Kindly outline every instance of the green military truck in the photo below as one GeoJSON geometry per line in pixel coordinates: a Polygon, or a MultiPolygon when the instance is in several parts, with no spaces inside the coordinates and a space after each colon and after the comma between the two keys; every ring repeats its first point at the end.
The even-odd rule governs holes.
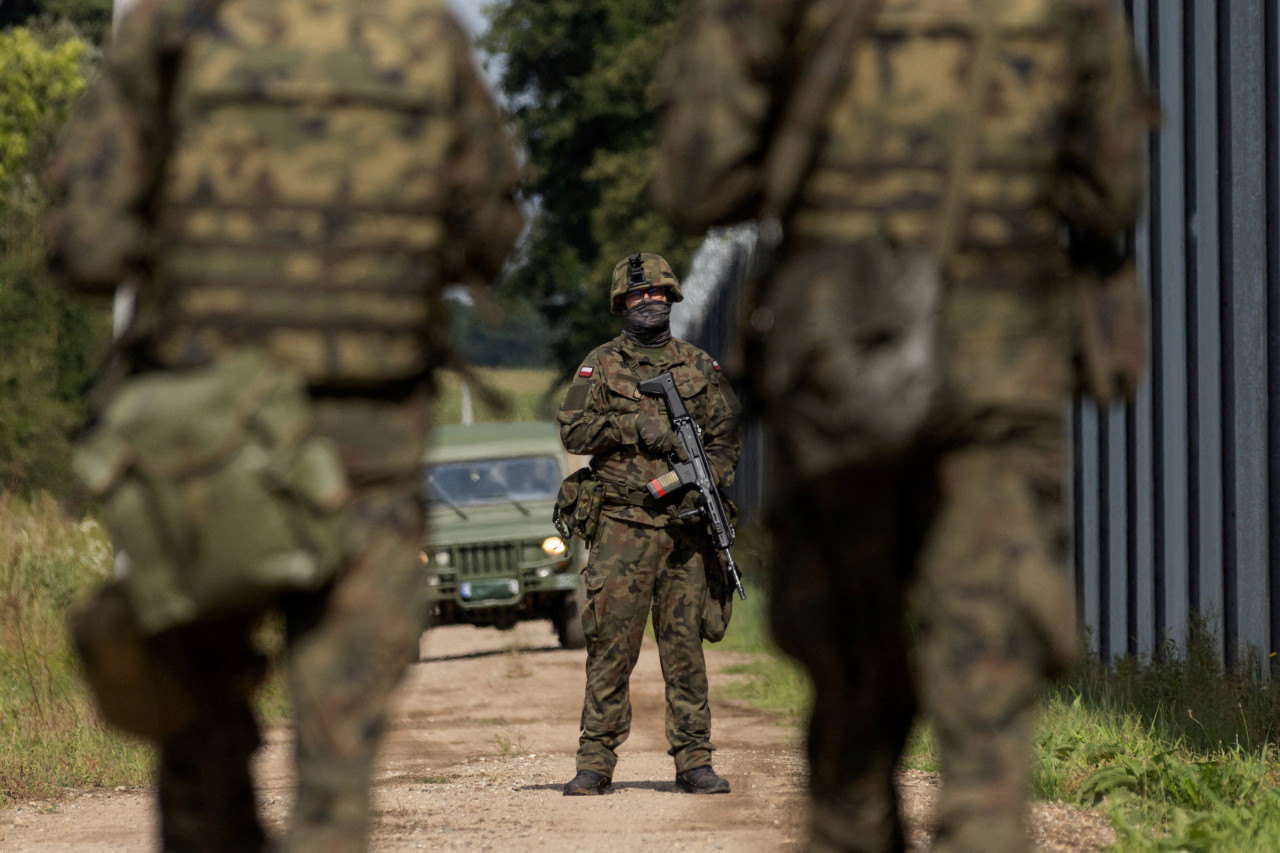
{"type": "Polygon", "coordinates": [[[556,424],[549,422],[521,422],[437,426],[424,468],[424,488],[429,517],[428,540],[420,557],[429,575],[430,626],[465,624],[509,630],[520,621],[550,619],[563,648],[583,648],[585,643],[580,617],[585,598],[579,572],[584,558],[580,542],[561,537],[552,523],[552,508],[562,479],[570,472],[570,460],[559,440],[556,424]]]}

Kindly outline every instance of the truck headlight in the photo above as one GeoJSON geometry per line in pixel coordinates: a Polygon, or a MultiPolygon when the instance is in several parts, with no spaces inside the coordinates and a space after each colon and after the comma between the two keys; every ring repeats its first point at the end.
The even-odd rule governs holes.
{"type": "Polygon", "coordinates": [[[543,541],[541,547],[544,553],[553,558],[561,556],[566,552],[567,547],[564,541],[558,536],[552,536],[543,541]]]}
{"type": "Polygon", "coordinates": [[[434,559],[437,564],[441,566],[449,566],[451,562],[449,550],[441,550],[436,553],[434,559]]]}

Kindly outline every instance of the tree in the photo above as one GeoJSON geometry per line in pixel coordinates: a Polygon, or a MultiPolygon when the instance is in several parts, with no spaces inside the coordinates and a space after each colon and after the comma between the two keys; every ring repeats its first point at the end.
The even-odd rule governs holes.
{"type": "Polygon", "coordinates": [[[110,28],[113,6],[112,0],[0,0],[0,28],[30,24],[34,21],[47,22],[54,20],[65,20],[74,25],[83,37],[98,45],[102,44],[110,28]]]}
{"type": "Polygon", "coordinates": [[[607,293],[612,268],[631,251],[656,251],[668,258],[679,276],[685,272],[698,240],[679,236],[653,211],[648,192],[656,133],[656,108],[652,80],[683,3],[678,0],[514,0],[489,8],[490,27],[480,44],[502,61],[499,83],[529,156],[526,190],[536,202],[536,215],[529,235],[504,284],[505,292],[530,297],[555,328],[555,362],[563,369],[572,369],[587,351],[617,333],[617,320],[609,315],[607,293]]]}
{"type": "Polygon", "coordinates": [[[95,53],[80,39],[70,36],[68,25],[44,22],[39,31],[17,28],[0,32],[0,488],[30,492],[41,488],[59,493],[69,482],[70,436],[84,419],[84,395],[95,359],[108,334],[109,313],[55,290],[45,272],[41,224],[47,201],[38,174],[44,158],[67,115],[74,95],[84,86],[84,65],[95,53]]]}
{"type": "Polygon", "coordinates": [[[62,125],[73,97],[85,84],[79,65],[87,47],[77,38],[68,39],[50,48],[44,48],[29,29],[17,28],[0,33],[0,194],[15,181],[19,169],[27,162],[33,135],[62,125]]]}

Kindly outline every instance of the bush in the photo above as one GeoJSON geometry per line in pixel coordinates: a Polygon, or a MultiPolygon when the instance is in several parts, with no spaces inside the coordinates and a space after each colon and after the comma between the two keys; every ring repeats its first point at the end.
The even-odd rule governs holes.
{"type": "Polygon", "coordinates": [[[49,24],[40,31],[20,28],[0,32],[0,473],[0,488],[31,495],[42,489],[61,494],[69,482],[70,437],[85,418],[83,396],[92,375],[92,366],[108,338],[108,307],[81,302],[55,290],[45,271],[41,225],[46,205],[45,191],[35,176],[97,54],[65,24],[49,24]]]}

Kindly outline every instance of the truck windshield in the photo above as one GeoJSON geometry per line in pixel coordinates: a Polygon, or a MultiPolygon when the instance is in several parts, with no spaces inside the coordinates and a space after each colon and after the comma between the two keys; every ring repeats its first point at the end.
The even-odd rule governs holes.
{"type": "Polygon", "coordinates": [[[468,462],[436,464],[427,468],[425,490],[429,500],[457,506],[464,506],[506,501],[520,502],[554,499],[558,492],[561,480],[559,465],[553,456],[533,456],[489,459],[468,462]]]}

